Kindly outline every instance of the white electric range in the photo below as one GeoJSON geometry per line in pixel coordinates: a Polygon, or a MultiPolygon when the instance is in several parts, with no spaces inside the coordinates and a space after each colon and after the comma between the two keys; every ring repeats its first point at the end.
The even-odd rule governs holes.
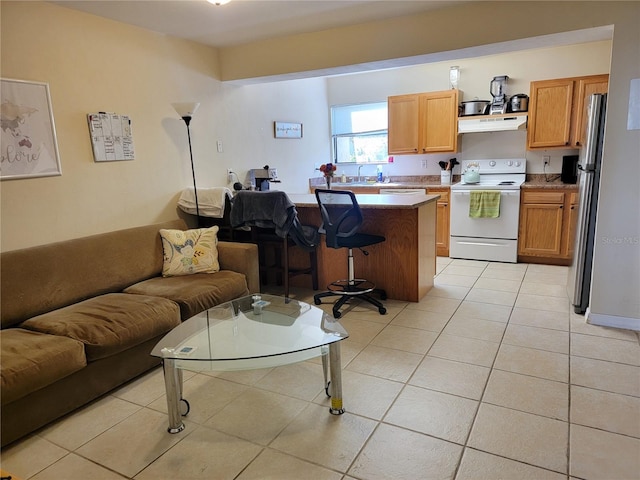
{"type": "Polygon", "coordinates": [[[516,263],[520,200],[520,188],[526,177],[526,159],[522,158],[510,159],[488,159],[476,160],[470,159],[461,161],[461,170],[463,174],[470,164],[477,164],[480,175],[478,183],[465,183],[464,180],[451,186],[450,237],[450,257],[468,259],[516,263]],[[469,214],[471,191],[500,191],[499,217],[495,218],[471,218],[469,214]]]}

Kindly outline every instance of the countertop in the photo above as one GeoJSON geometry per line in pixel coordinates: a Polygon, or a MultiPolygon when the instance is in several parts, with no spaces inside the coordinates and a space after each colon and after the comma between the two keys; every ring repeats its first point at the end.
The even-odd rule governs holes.
{"type": "MultiPolygon", "coordinates": [[[[356,198],[360,207],[364,209],[415,209],[421,206],[432,202],[436,202],[440,197],[439,195],[425,195],[421,194],[405,195],[367,194],[356,194],[356,198]]],[[[311,194],[290,194],[289,197],[296,207],[310,207],[317,208],[318,206],[315,195],[311,194]]]]}
{"type": "Polygon", "coordinates": [[[540,189],[551,189],[549,190],[557,189],[577,191],[579,186],[576,184],[568,184],[561,182],[559,174],[551,174],[547,175],[541,174],[527,174],[525,183],[520,187],[523,189],[533,188],[540,189]]]}
{"type": "MultiPolygon", "coordinates": [[[[392,178],[391,182],[359,183],[332,181],[332,188],[340,190],[355,188],[361,189],[372,188],[378,189],[383,188],[449,188],[450,185],[440,183],[440,177],[431,175],[429,176],[403,177],[392,178]]],[[[522,184],[522,189],[527,189],[531,188],[540,189],[559,189],[573,191],[578,191],[578,184],[568,184],[561,182],[559,174],[527,174],[525,183],[522,184]]],[[[316,187],[325,188],[325,184],[322,178],[310,179],[310,187],[316,187]]],[[[462,181],[459,175],[453,175],[452,184],[462,181]]]]}

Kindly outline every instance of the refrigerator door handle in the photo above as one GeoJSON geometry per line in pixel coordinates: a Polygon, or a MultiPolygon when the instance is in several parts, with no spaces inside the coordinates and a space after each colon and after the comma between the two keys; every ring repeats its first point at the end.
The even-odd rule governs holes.
{"type": "Polygon", "coordinates": [[[585,167],[581,166],[583,165],[578,164],[577,167],[580,170],[586,172],[591,172],[595,171],[595,166],[593,165],[588,165],[585,167]]]}

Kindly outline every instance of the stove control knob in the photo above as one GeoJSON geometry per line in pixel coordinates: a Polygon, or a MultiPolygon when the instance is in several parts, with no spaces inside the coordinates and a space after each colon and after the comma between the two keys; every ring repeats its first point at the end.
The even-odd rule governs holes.
{"type": "Polygon", "coordinates": [[[495,167],[496,166],[496,162],[494,161],[490,161],[489,164],[491,167],[495,167]]]}
{"type": "Polygon", "coordinates": [[[507,166],[512,166],[513,164],[514,163],[510,160],[509,160],[506,162],[507,166]]]}
{"type": "Polygon", "coordinates": [[[522,164],[521,163],[520,161],[516,161],[515,164],[516,167],[518,167],[522,164]]]}

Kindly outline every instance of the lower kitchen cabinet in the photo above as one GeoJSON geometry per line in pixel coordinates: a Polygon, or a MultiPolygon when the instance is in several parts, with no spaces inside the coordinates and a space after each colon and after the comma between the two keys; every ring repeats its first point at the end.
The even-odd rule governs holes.
{"type": "Polygon", "coordinates": [[[572,259],[575,228],[577,217],[577,194],[575,190],[557,189],[527,189],[522,191],[521,200],[518,245],[518,261],[530,263],[546,263],[564,265],[568,265],[572,259]]]}
{"type": "Polygon", "coordinates": [[[440,199],[437,201],[436,214],[436,252],[437,256],[449,256],[450,228],[450,208],[449,201],[450,189],[447,187],[434,187],[427,189],[427,194],[436,194],[440,195],[440,199]]]}

